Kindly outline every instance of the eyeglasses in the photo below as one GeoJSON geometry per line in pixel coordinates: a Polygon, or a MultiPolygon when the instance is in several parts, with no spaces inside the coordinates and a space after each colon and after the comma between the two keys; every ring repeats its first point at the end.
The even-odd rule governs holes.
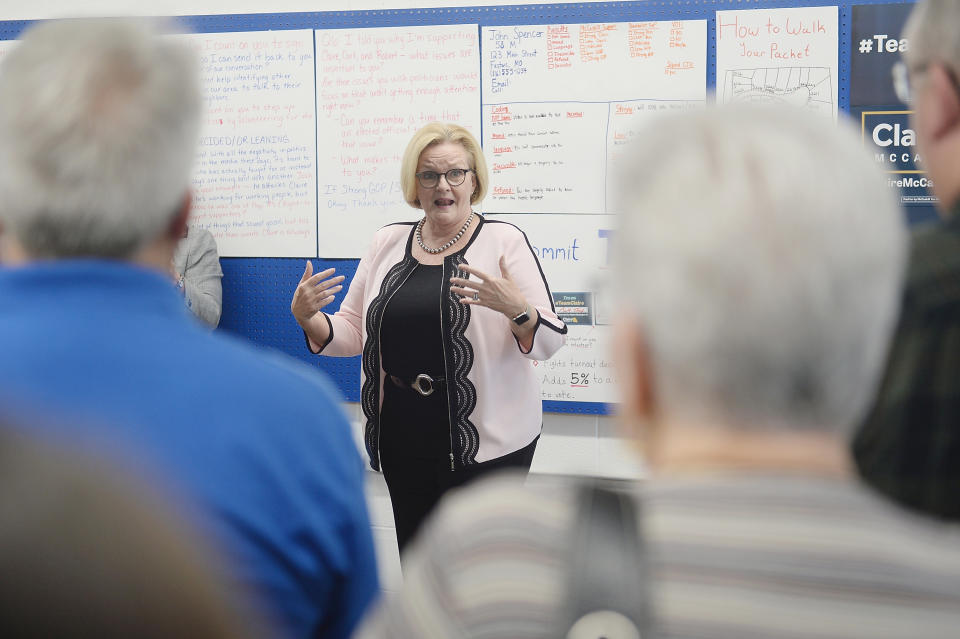
{"type": "MultiPolygon", "coordinates": [[[[911,84],[911,76],[916,77],[923,73],[930,67],[929,63],[916,66],[912,69],[903,62],[899,61],[892,66],[891,70],[893,87],[897,98],[906,105],[910,105],[915,97],[911,84]]],[[[942,65],[949,78],[956,93],[960,96],[960,83],[955,72],[948,66],[942,65]]]]}
{"type": "MultiPolygon", "coordinates": [[[[906,105],[911,104],[914,97],[910,82],[911,70],[904,62],[898,61],[891,67],[892,81],[895,95],[899,101],[906,105]]],[[[927,65],[921,65],[913,71],[913,75],[918,75],[927,69],[927,65]]]]}
{"type": "Polygon", "coordinates": [[[449,186],[458,186],[462,184],[466,178],[466,174],[475,170],[469,169],[454,168],[442,173],[431,171],[425,171],[414,174],[423,188],[432,188],[438,186],[440,177],[443,176],[449,186]]]}

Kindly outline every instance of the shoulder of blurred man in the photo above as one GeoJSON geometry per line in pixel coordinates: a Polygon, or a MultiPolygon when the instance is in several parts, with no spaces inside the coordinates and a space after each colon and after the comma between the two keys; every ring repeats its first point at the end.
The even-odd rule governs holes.
{"type": "MultiPolygon", "coordinates": [[[[651,481],[635,493],[652,576],[656,625],[668,635],[696,626],[711,636],[763,636],[820,637],[835,627],[859,628],[852,636],[894,636],[912,623],[913,636],[932,639],[960,621],[960,595],[953,586],[960,575],[960,532],[907,516],[854,483],[811,476],[735,474],[651,481]],[[753,611],[748,618],[729,614],[730,606],[753,611]]],[[[499,476],[452,493],[412,547],[404,567],[404,588],[384,601],[360,629],[359,638],[441,636],[544,639],[557,636],[554,623],[566,601],[573,524],[576,514],[576,482],[565,480],[531,488],[518,486],[521,476],[499,476]]]]}
{"type": "Polygon", "coordinates": [[[944,302],[960,302],[960,201],[951,210],[944,219],[919,226],[912,234],[910,259],[905,288],[908,308],[911,304],[919,304],[923,307],[944,302]]]}
{"type": "Polygon", "coordinates": [[[229,556],[241,558],[240,581],[271,590],[265,595],[292,636],[305,636],[321,620],[334,629],[338,623],[354,624],[378,590],[369,525],[363,499],[363,467],[337,392],[322,374],[300,362],[229,335],[212,334],[197,325],[164,275],[131,265],[102,263],[63,263],[0,273],[0,299],[17,300],[0,310],[0,385],[25,406],[37,407],[53,417],[66,416],[56,437],[107,443],[128,456],[154,466],[174,488],[215,517],[199,522],[230,549],[229,556]]]}
{"type": "Polygon", "coordinates": [[[898,325],[890,346],[886,368],[873,404],[852,441],[851,450],[860,474],[871,486],[909,508],[947,519],[960,519],[960,476],[956,469],[960,459],[960,430],[956,427],[960,412],[960,377],[955,373],[960,364],[960,353],[950,346],[960,340],[960,206],[956,206],[949,216],[916,229],[913,233],[910,260],[898,325]]]}

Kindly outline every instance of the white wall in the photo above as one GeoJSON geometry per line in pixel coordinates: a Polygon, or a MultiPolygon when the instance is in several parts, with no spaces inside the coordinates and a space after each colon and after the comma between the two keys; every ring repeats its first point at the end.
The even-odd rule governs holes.
{"type": "MultiPolygon", "coordinates": [[[[363,0],[359,2],[347,0],[276,0],[267,3],[262,0],[157,0],[147,3],[133,2],[129,0],[85,0],[80,7],[75,0],[34,0],[30,2],[17,2],[13,0],[3,0],[3,5],[0,9],[0,20],[43,19],[84,15],[155,15],[162,16],[227,14],[374,10],[442,7],[542,4],[525,0],[363,0]]],[[[590,2],[579,2],[575,4],[587,4],[590,2]]]]}

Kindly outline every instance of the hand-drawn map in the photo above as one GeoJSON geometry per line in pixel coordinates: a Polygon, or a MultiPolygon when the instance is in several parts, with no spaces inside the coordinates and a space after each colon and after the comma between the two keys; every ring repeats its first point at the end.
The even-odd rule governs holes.
{"type": "Polygon", "coordinates": [[[813,112],[831,116],[834,111],[831,70],[825,67],[783,67],[777,68],[743,69],[727,70],[723,87],[722,102],[751,102],[759,104],[782,103],[807,109],[813,112]]]}

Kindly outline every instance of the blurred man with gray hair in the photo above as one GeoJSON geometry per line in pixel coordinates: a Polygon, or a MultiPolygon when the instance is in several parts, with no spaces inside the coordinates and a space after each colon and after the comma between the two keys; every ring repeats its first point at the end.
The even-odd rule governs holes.
{"type": "Polygon", "coordinates": [[[955,0],[928,0],[917,4],[904,30],[910,46],[894,70],[894,86],[900,99],[914,110],[910,121],[916,133],[917,145],[937,197],[941,221],[918,229],[914,235],[900,321],[877,402],[854,439],[853,450],[860,472],[867,482],[905,506],[948,520],[960,521],[960,283],[960,115],[960,3],[955,0]]]}
{"type": "MultiPolygon", "coordinates": [[[[851,474],[846,438],[872,397],[895,321],[906,254],[906,237],[902,216],[852,131],[803,113],[733,106],[659,120],[622,167],[619,226],[614,240],[616,296],[621,310],[615,339],[623,425],[642,450],[653,476],[636,494],[646,585],[632,590],[653,637],[944,638],[960,628],[960,535],[909,516],[858,484],[851,474]]],[[[362,628],[360,637],[471,637],[525,639],[565,636],[554,624],[570,603],[563,587],[578,548],[571,540],[577,514],[573,490],[525,491],[506,478],[462,492],[445,505],[410,555],[403,591],[362,628]]],[[[638,637],[628,627],[569,637],[638,637]]]]}
{"type": "Polygon", "coordinates": [[[43,411],[57,436],[88,445],[116,447],[170,483],[196,509],[196,523],[227,555],[230,581],[287,637],[346,637],[378,590],[371,535],[362,492],[363,468],[336,393],[317,373],[278,355],[267,354],[229,337],[212,335],[193,322],[168,276],[173,251],[184,232],[190,212],[190,177],[199,129],[201,98],[197,61],[184,44],[137,21],[97,19],[41,23],[28,30],[0,67],[0,227],[4,268],[0,270],[0,394],[18,399],[19,410],[43,411]]]}

